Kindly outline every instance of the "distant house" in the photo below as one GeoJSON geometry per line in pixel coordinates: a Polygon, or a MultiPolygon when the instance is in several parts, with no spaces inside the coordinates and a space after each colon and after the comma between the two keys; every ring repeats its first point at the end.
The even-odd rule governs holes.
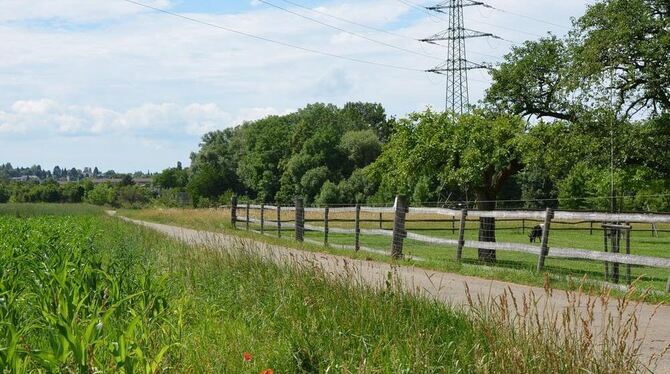
{"type": "MultiPolygon", "coordinates": [[[[91,181],[95,184],[110,183],[115,184],[120,183],[122,179],[120,178],[101,178],[99,179],[91,179],[91,181]]],[[[133,182],[138,185],[144,186],[148,186],[152,184],[153,181],[152,178],[133,178],[133,182]]]]}
{"type": "Polygon", "coordinates": [[[27,182],[28,181],[40,181],[40,179],[38,176],[34,175],[26,175],[22,176],[10,178],[11,181],[27,182]]]}

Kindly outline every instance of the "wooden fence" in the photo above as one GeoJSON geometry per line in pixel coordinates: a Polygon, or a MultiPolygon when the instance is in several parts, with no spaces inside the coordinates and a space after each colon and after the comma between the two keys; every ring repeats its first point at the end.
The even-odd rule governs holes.
{"type": "MultiPolygon", "coordinates": [[[[293,231],[295,240],[319,243],[304,237],[304,231],[323,232],[323,245],[329,245],[329,233],[350,234],[354,237],[352,246],[339,245],[357,251],[361,250],[360,235],[373,235],[391,237],[390,255],[395,258],[403,258],[403,244],[405,238],[425,243],[456,247],[455,260],[461,261],[464,248],[485,249],[526,253],[537,256],[537,272],[543,271],[546,258],[578,259],[605,262],[605,279],[609,277],[618,283],[620,263],[626,266],[626,280],[630,283],[630,266],[634,265],[670,269],[670,258],[650,257],[630,254],[630,223],[642,223],[651,224],[655,233],[657,224],[670,223],[670,215],[661,214],[576,212],[547,210],[543,211],[494,211],[460,210],[437,208],[409,207],[405,196],[398,196],[393,207],[370,207],[358,205],[347,207],[304,207],[302,199],[296,199],[294,206],[239,204],[234,196],[231,205],[231,224],[238,229],[238,223],[243,223],[248,231],[250,223],[259,224],[262,235],[272,231],[282,238],[282,232],[293,231]],[[522,221],[525,232],[526,222],[543,223],[540,245],[518,243],[465,240],[466,219],[488,217],[503,221],[509,220],[522,221]],[[552,223],[561,224],[591,223],[588,229],[592,235],[595,222],[600,222],[604,233],[604,252],[572,248],[549,247],[549,240],[552,229],[552,223]],[[458,239],[448,239],[408,232],[406,228],[406,222],[450,222],[452,233],[458,231],[458,239]],[[446,219],[421,219],[406,221],[407,213],[450,217],[446,219]],[[354,219],[330,219],[332,213],[353,213],[354,219]],[[331,227],[331,222],[349,222],[355,224],[353,229],[331,227]],[[318,212],[323,214],[323,219],[305,219],[305,212],[318,212]],[[378,228],[372,229],[361,228],[361,223],[378,223],[378,228]],[[260,211],[260,219],[249,217],[252,210],[260,211]],[[282,212],[290,212],[294,219],[282,219],[282,212]],[[361,218],[361,212],[374,214],[376,218],[361,218]],[[268,219],[265,214],[269,211],[275,212],[276,219],[268,219]],[[383,214],[393,214],[393,220],[384,219],[383,214]],[[626,253],[621,253],[621,241],[623,237],[626,253]],[[309,224],[315,221],[323,222],[323,226],[309,224]],[[392,228],[388,229],[383,226],[392,222],[392,228]],[[608,241],[612,241],[608,252],[608,241]]],[[[665,290],[670,293],[670,277],[665,290]]]]}

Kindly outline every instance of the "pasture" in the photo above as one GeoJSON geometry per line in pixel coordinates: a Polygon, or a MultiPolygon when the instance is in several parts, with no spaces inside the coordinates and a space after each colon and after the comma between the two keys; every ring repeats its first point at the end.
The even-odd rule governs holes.
{"type": "MultiPolygon", "coordinates": [[[[257,373],[271,368],[277,372],[465,372],[529,372],[586,369],[599,372],[625,372],[642,369],[635,346],[628,345],[620,332],[602,337],[616,343],[603,349],[588,333],[575,332],[571,340],[561,339],[558,331],[530,326],[521,330],[506,319],[510,310],[473,304],[474,314],[450,308],[440,303],[407,295],[391,280],[381,291],[359,284],[351,284],[346,273],[334,280],[308,266],[298,268],[267,263],[239,248],[190,247],[150,231],[105,215],[101,210],[82,206],[0,205],[0,299],[0,367],[15,373],[39,371],[78,372],[122,371],[151,373],[160,371],[257,373]]],[[[541,311],[531,310],[531,317],[541,311]]]]}
{"type": "MultiPolygon", "coordinates": [[[[496,266],[485,266],[478,262],[476,249],[464,248],[462,263],[456,262],[456,246],[432,244],[406,239],[403,254],[416,257],[405,261],[420,267],[541,286],[546,281],[545,274],[536,272],[537,256],[525,253],[498,251],[496,266]]],[[[159,209],[123,210],[122,214],[134,218],[204,230],[219,231],[230,229],[230,209],[159,209]]],[[[389,261],[391,237],[361,234],[360,245],[376,252],[361,251],[355,254],[352,249],[339,249],[337,245],[354,246],[353,234],[328,233],[328,247],[324,247],[324,233],[306,230],[305,238],[309,241],[301,246],[307,249],[347,255],[356,258],[368,258],[383,261],[389,261]]],[[[546,258],[545,269],[553,288],[577,289],[584,279],[595,287],[600,287],[604,278],[604,266],[603,262],[570,259],[546,258]]],[[[603,252],[603,230],[600,222],[586,223],[553,223],[548,247],[569,247],[603,252]]],[[[657,225],[658,232],[654,235],[649,224],[634,224],[631,234],[631,254],[665,258],[670,258],[670,225],[657,225]]],[[[409,214],[406,228],[408,232],[448,239],[458,239],[458,218],[453,222],[430,222],[444,220],[444,216],[421,214],[409,214]]],[[[638,266],[631,266],[631,279],[635,281],[639,289],[651,289],[657,291],[651,298],[656,301],[669,301],[670,297],[664,294],[670,272],[666,269],[638,266]]],[[[534,225],[540,222],[516,220],[505,221],[499,220],[496,225],[496,239],[500,242],[529,244],[528,235],[534,225]]],[[[392,230],[393,213],[385,213],[381,214],[362,212],[360,228],[392,230]]],[[[353,213],[331,212],[329,216],[329,227],[353,229],[353,213]]],[[[256,221],[249,224],[250,233],[246,234],[246,210],[239,209],[236,235],[253,235],[261,229],[256,221]]],[[[479,223],[475,218],[466,220],[465,240],[477,240],[479,223]]],[[[323,227],[323,212],[306,212],[305,220],[311,225],[323,227]]],[[[285,225],[281,232],[283,245],[298,245],[293,240],[293,229],[285,225]]],[[[278,232],[276,227],[269,225],[265,227],[263,240],[276,240],[278,232]]],[[[294,218],[294,212],[285,210],[280,213],[283,221],[291,222],[294,218]]],[[[264,219],[277,220],[276,211],[266,211],[264,219]]],[[[625,284],[625,265],[620,265],[620,284],[625,284]]],[[[258,210],[250,209],[250,218],[258,220],[260,216],[258,210]]]]}

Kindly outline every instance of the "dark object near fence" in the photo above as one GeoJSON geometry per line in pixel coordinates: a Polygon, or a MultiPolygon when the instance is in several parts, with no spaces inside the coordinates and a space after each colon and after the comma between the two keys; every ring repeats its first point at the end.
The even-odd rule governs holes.
{"type": "Polygon", "coordinates": [[[538,239],[542,237],[543,228],[544,224],[536,224],[538,225],[534,226],[529,235],[530,242],[533,243],[538,239]]]}

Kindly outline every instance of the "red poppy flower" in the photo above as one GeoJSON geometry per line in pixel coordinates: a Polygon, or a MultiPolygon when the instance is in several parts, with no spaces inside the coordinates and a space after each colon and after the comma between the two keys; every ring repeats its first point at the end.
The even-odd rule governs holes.
{"type": "Polygon", "coordinates": [[[250,362],[252,359],[252,357],[250,353],[246,352],[244,352],[243,355],[243,361],[246,362],[250,362]]]}
{"type": "Polygon", "coordinates": [[[274,372],[272,368],[268,369],[266,369],[261,372],[261,374],[274,374],[274,372]]]}

